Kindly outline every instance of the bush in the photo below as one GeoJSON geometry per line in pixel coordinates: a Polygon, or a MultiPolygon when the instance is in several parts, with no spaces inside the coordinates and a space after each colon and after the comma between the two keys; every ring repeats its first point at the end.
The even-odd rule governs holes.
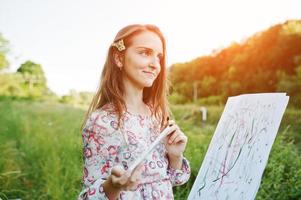
{"type": "MultiPolygon", "coordinates": [[[[294,199],[301,199],[301,156],[298,147],[294,144],[294,140],[300,131],[300,126],[294,122],[300,118],[300,111],[296,110],[287,110],[283,120],[282,125],[271,151],[268,162],[263,175],[262,180],[256,199],[260,200],[267,199],[279,200],[294,199]],[[286,132],[284,129],[290,124],[290,131],[286,132]]],[[[175,199],[187,199],[201,165],[217,123],[220,117],[222,111],[222,107],[216,106],[208,106],[208,118],[206,124],[200,124],[201,117],[198,111],[198,106],[194,105],[174,105],[170,108],[173,110],[174,116],[182,130],[187,134],[189,143],[185,152],[186,158],[190,161],[191,169],[191,176],[188,182],[182,186],[174,188],[175,199]]]]}
{"type": "Polygon", "coordinates": [[[168,98],[169,102],[172,104],[182,104],[187,102],[188,101],[184,95],[183,97],[183,95],[176,92],[173,92],[168,98]]]}
{"type": "Polygon", "coordinates": [[[225,103],[224,98],[223,96],[208,96],[210,97],[205,97],[198,100],[197,103],[201,105],[223,105],[225,103]]]}
{"type": "MultiPolygon", "coordinates": [[[[66,105],[41,102],[32,102],[26,99],[22,100],[0,99],[0,139],[2,143],[0,147],[0,199],[14,199],[18,198],[27,199],[75,199],[81,189],[82,164],[82,145],[79,130],[84,111],[66,105]]],[[[300,135],[300,110],[287,110],[281,125],[285,127],[289,124],[291,128],[289,132],[280,131],[273,146],[267,166],[263,175],[261,186],[257,195],[257,199],[301,199],[301,156],[297,146],[293,144],[292,135],[300,135]]],[[[190,180],[182,186],[174,188],[175,199],[186,199],[196,178],[222,110],[222,106],[208,106],[208,121],[202,124],[198,105],[190,105],[175,105],[171,107],[174,117],[181,128],[187,135],[189,139],[185,154],[190,162],[192,172],[190,180]]]]}
{"type": "Polygon", "coordinates": [[[293,144],[292,140],[288,142],[285,135],[280,135],[275,142],[267,165],[264,173],[260,188],[257,194],[257,199],[262,200],[269,199],[278,200],[301,199],[301,157],[297,149],[293,144]]]}

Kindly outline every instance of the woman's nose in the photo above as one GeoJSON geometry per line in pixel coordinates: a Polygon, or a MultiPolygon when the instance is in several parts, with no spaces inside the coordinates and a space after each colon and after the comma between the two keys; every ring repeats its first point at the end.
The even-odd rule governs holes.
{"type": "Polygon", "coordinates": [[[154,69],[159,69],[160,67],[160,62],[158,58],[153,58],[151,61],[150,65],[149,66],[154,69]]]}

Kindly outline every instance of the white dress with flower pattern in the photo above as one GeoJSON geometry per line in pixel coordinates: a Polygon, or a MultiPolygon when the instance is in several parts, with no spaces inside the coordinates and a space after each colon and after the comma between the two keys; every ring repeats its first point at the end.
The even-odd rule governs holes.
{"type": "MultiPolygon", "coordinates": [[[[100,109],[94,112],[89,116],[82,133],[83,140],[84,162],[83,189],[79,196],[79,200],[96,200],[108,199],[104,192],[102,185],[110,174],[113,166],[120,165],[126,170],[142,153],[153,142],[160,132],[159,126],[154,117],[137,115],[126,112],[124,114],[124,121],[122,131],[116,127],[118,120],[117,115],[113,110],[112,104],[107,104],[100,109]]],[[[123,200],[132,199],[138,200],[140,199],[149,200],[168,200],[173,199],[173,195],[172,186],[184,184],[188,181],[190,174],[190,170],[189,163],[186,158],[183,158],[182,170],[170,168],[164,144],[160,143],[144,162],[144,169],[141,176],[140,181],[136,189],[132,191],[121,191],[119,199],[123,200]]]]}

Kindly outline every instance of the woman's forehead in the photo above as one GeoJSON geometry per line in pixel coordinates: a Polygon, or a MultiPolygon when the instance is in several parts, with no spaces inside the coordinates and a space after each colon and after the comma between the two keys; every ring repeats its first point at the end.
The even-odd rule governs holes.
{"type": "Polygon", "coordinates": [[[131,43],[131,46],[135,48],[141,47],[145,47],[153,50],[163,54],[163,45],[161,40],[159,36],[155,33],[149,31],[145,31],[133,36],[131,43]]]}

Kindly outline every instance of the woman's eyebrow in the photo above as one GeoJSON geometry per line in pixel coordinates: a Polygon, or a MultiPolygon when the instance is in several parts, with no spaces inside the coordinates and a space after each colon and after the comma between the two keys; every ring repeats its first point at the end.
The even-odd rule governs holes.
{"type": "MultiPolygon", "coordinates": [[[[142,46],[135,47],[138,49],[143,48],[141,49],[146,49],[146,50],[154,52],[155,51],[151,48],[142,46]]],[[[161,53],[158,53],[158,55],[163,56],[163,53],[159,52],[161,53]]]]}

